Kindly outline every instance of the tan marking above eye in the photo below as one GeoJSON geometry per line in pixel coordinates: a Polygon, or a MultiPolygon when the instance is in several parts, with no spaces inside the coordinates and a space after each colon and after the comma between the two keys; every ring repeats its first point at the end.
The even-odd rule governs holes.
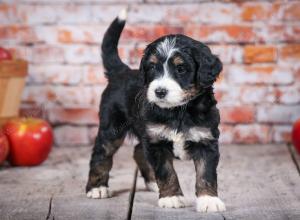
{"type": "Polygon", "coordinates": [[[152,54],[149,59],[150,62],[157,64],[158,62],[158,58],[154,55],[152,54]]]}
{"type": "Polygon", "coordinates": [[[173,63],[176,65],[183,64],[184,62],[182,58],[177,56],[173,59],[173,63]]]}

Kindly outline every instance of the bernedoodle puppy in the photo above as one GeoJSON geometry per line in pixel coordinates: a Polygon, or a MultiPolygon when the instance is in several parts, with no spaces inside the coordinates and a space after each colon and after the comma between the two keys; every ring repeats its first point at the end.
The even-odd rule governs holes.
{"type": "Polygon", "coordinates": [[[221,71],[223,66],[218,57],[212,54],[209,48],[202,43],[181,34],[164,36],[156,40],[147,46],[140,64],[140,70],[133,70],[121,61],[117,51],[118,42],[126,21],[126,11],[124,10],[112,23],[105,34],[102,44],[102,58],[108,80],[108,84],[102,95],[100,107],[100,125],[91,157],[88,182],[86,186],[86,193],[89,198],[100,199],[110,197],[108,185],[109,173],[112,166],[112,158],[129,132],[138,138],[139,144],[135,147],[134,158],[145,181],[146,187],[150,190],[159,191],[159,199],[158,203],[159,207],[176,208],[185,207],[185,201],[173,164],[173,159],[178,158],[184,160],[193,160],[196,172],[196,181],[197,211],[204,212],[225,211],[225,204],[218,198],[217,185],[217,167],[219,159],[219,149],[218,145],[220,117],[213,91],[213,84],[221,71]]]}

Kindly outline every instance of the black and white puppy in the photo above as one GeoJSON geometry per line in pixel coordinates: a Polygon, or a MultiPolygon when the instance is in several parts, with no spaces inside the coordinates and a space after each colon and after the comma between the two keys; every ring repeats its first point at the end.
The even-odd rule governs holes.
{"type": "Polygon", "coordinates": [[[100,125],[90,163],[90,170],[86,191],[88,198],[106,198],[110,196],[108,185],[109,173],[112,166],[112,157],[122,143],[126,134],[130,133],[136,136],[139,142],[134,151],[134,157],[148,189],[159,192],[158,206],[162,207],[175,208],[185,207],[185,202],[173,164],[173,158],[194,160],[196,173],[196,184],[197,210],[202,212],[225,211],[225,204],[218,198],[217,187],[217,167],[219,159],[218,139],[219,135],[218,125],[220,121],[219,112],[217,108],[212,86],[222,69],[222,65],[218,57],[212,54],[209,48],[205,45],[184,35],[170,35],[159,38],[146,47],[140,66],[140,70],[132,70],[122,62],[118,54],[117,47],[120,35],[125,25],[126,12],[124,10],[112,23],[105,34],[102,45],[102,57],[108,80],[108,84],[102,95],[100,110],[100,125]]]}

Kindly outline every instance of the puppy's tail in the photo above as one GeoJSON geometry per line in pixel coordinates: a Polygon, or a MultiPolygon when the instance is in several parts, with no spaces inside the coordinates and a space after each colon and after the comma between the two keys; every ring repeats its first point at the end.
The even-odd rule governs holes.
{"type": "Polygon", "coordinates": [[[101,48],[102,52],[102,58],[104,67],[106,70],[106,75],[108,78],[114,73],[119,72],[123,70],[129,69],[129,67],[121,61],[121,60],[118,53],[118,44],[121,33],[125,25],[127,14],[127,7],[120,12],[120,13],[117,18],[113,21],[107,30],[105,34],[103,39],[101,48]]]}

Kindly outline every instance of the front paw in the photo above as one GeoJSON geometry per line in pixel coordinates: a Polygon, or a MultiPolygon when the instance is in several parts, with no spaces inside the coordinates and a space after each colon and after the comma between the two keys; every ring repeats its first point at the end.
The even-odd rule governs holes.
{"type": "Polygon", "coordinates": [[[200,212],[211,212],[224,211],[226,210],[225,205],[218,197],[211,196],[205,195],[198,197],[196,203],[197,201],[197,211],[200,212]]]}
{"type": "Polygon", "coordinates": [[[159,199],[158,203],[159,207],[166,208],[181,208],[186,206],[186,202],[184,197],[182,196],[173,196],[171,197],[164,197],[159,199]]]}
{"type": "Polygon", "coordinates": [[[101,186],[97,188],[93,188],[86,193],[88,194],[86,194],[88,198],[99,199],[107,198],[111,197],[111,194],[108,188],[109,187],[101,186]]]}

